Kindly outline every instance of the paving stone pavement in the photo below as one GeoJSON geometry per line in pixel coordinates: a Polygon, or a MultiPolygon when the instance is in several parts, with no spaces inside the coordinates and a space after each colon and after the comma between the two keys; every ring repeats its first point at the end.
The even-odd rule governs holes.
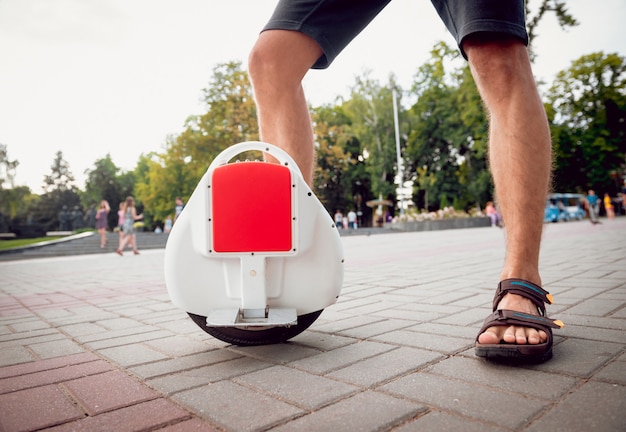
{"type": "Polygon", "coordinates": [[[566,322],[566,328],[555,332],[554,359],[542,365],[518,367],[491,364],[473,356],[473,337],[488,312],[503,259],[504,231],[492,228],[345,237],[345,284],[338,303],[326,309],[310,329],[285,344],[242,348],[223,343],[202,332],[184,313],[169,302],[162,274],[163,250],[144,251],[141,255],[120,257],[114,254],[21,260],[0,263],[0,431],[298,431],[622,431],[626,428],[626,216],[594,226],[585,221],[546,225],[540,265],[545,286],[556,298],[548,313],[566,322]]]}

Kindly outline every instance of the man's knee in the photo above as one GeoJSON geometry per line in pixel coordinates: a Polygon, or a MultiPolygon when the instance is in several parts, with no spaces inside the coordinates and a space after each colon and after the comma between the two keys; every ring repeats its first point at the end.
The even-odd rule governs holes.
{"type": "Polygon", "coordinates": [[[261,33],[248,58],[248,70],[253,83],[262,84],[266,81],[279,80],[284,83],[292,81],[300,82],[306,73],[321,55],[321,50],[313,39],[299,32],[279,30],[271,30],[261,33]]]}
{"type": "Polygon", "coordinates": [[[473,70],[475,78],[488,80],[490,86],[498,86],[509,87],[520,83],[520,79],[527,84],[532,77],[528,53],[525,45],[518,38],[490,38],[484,35],[474,35],[463,41],[463,49],[467,54],[469,62],[473,70]]]}
{"type": "Polygon", "coordinates": [[[248,59],[248,72],[252,81],[257,81],[262,82],[264,76],[268,75],[273,63],[271,47],[260,38],[258,40],[250,52],[248,59]]]}

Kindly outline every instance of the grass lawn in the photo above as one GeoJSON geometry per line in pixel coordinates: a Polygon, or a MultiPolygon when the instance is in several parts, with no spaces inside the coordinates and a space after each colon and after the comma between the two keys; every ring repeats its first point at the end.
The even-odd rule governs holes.
{"type": "Polygon", "coordinates": [[[50,236],[51,237],[46,236],[46,237],[33,238],[25,239],[18,239],[0,240],[0,250],[5,250],[23,246],[25,246],[42,242],[58,239],[62,237],[58,237],[50,236]]]}

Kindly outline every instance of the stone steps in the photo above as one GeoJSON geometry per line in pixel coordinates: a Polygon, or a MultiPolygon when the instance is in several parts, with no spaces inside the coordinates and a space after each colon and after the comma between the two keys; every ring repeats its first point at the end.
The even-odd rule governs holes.
{"type": "MultiPolygon", "coordinates": [[[[100,241],[97,232],[87,232],[53,241],[10,250],[0,251],[0,261],[44,257],[114,253],[118,245],[119,239],[119,233],[107,232],[107,245],[105,249],[100,248],[100,241]]],[[[444,230],[450,229],[490,227],[490,218],[471,218],[414,222],[405,222],[385,225],[385,227],[371,227],[355,229],[342,229],[338,232],[342,237],[349,236],[401,232],[444,230]]],[[[136,232],[138,249],[141,250],[165,248],[168,236],[167,234],[156,234],[152,232],[136,232]]],[[[125,252],[131,252],[128,248],[125,252]]]]}
{"type": "MultiPolygon", "coordinates": [[[[112,253],[115,252],[119,242],[119,233],[107,233],[107,246],[104,248],[100,248],[100,239],[98,234],[94,232],[90,232],[74,236],[21,248],[4,251],[0,251],[0,260],[9,260],[45,257],[78,255],[112,253]]],[[[139,250],[154,249],[159,249],[164,248],[168,238],[168,234],[157,234],[150,232],[136,232],[137,245],[139,250]]]]}

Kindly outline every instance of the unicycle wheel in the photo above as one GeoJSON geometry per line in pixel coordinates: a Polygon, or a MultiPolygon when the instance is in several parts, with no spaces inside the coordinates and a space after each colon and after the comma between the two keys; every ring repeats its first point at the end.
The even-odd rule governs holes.
{"type": "Polygon", "coordinates": [[[210,335],[224,342],[241,346],[252,346],[282,343],[296,336],[308,328],[319,316],[324,311],[321,310],[298,316],[297,320],[297,324],[287,327],[281,327],[277,326],[273,327],[213,327],[207,326],[206,321],[207,317],[205,316],[188,313],[191,319],[204,331],[210,335]]]}

